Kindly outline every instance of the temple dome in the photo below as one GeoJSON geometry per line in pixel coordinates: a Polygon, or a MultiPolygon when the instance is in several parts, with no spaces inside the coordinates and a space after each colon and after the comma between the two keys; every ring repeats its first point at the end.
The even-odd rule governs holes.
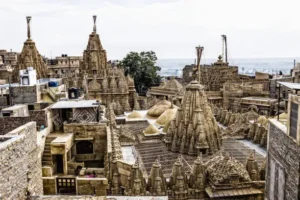
{"type": "Polygon", "coordinates": [[[139,112],[135,111],[134,111],[128,115],[127,118],[131,119],[142,118],[142,116],[139,112]]]}
{"type": "Polygon", "coordinates": [[[148,133],[148,135],[155,134],[159,133],[159,130],[153,125],[151,124],[142,132],[147,135],[148,133]]]}
{"type": "Polygon", "coordinates": [[[164,100],[159,102],[150,109],[149,110],[146,114],[152,117],[158,117],[168,109],[171,108],[172,103],[166,100],[164,100]]]}
{"type": "Polygon", "coordinates": [[[257,120],[257,122],[264,126],[267,125],[268,121],[268,119],[264,116],[260,116],[257,120]]]}
{"type": "Polygon", "coordinates": [[[236,160],[228,155],[224,155],[226,156],[217,156],[205,163],[206,167],[206,171],[210,180],[215,184],[219,183],[223,183],[227,181],[225,180],[230,180],[231,176],[234,175],[238,176],[240,181],[242,182],[246,182],[251,181],[251,179],[245,165],[236,160]]]}
{"type": "Polygon", "coordinates": [[[288,115],[287,117],[287,113],[283,113],[279,115],[279,119],[287,119],[288,115]]]}
{"type": "Polygon", "coordinates": [[[183,87],[174,77],[170,77],[172,78],[163,84],[162,83],[160,87],[171,90],[180,91],[184,88],[183,87]]]}
{"type": "Polygon", "coordinates": [[[156,121],[156,123],[161,125],[165,125],[167,124],[175,118],[176,114],[178,108],[176,106],[172,106],[174,107],[168,109],[162,114],[160,116],[156,121]]]}

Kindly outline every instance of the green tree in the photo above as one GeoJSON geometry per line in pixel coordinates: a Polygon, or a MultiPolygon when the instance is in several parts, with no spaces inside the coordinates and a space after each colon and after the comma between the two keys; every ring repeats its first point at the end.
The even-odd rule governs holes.
{"type": "Polygon", "coordinates": [[[135,82],[135,86],[138,93],[144,95],[148,89],[149,87],[160,84],[161,78],[158,74],[158,73],[161,69],[160,67],[156,66],[157,57],[154,51],[148,51],[146,52],[131,52],[127,54],[125,58],[121,61],[121,66],[123,66],[127,74],[129,73],[133,78],[135,82]]]}

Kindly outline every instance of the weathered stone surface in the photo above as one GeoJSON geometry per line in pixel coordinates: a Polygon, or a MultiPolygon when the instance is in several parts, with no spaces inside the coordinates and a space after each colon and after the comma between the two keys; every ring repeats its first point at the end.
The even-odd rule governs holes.
{"type": "Polygon", "coordinates": [[[36,122],[37,127],[39,127],[43,125],[45,127],[47,127],[47,110],[40,110],[38,111],[29,111],[29,113],[30,113],[28,117],[0,117],[0,135],[3,135],[25,124],[32,121],[36,122]]]}
{"type": "Polygon", "coordinates": [[[268,156],[268,161],[266,179],[266,197],[271,200],[274,199],[299,199],[299,191],[300,185],[299,181],[300,173],[300,148],[298,144],[291,138],[286,134],[286,129],[281,123],[272,118],[269,125],[268,156]]]}
{"type": "Polygon", "coordinates": [[[8,133],[4,136],[0,136],[0,138],[10,138],[2,143],[0,139],[0,193],[2,198],[7,199],[26,199],[26,196],[31,195],[41,195],[43,192],[42,179],[41,160],[39,156],[39,149],[37,145],[36,126],[36,122],[30,122],[25,125],[18,128],[8,133]]]}

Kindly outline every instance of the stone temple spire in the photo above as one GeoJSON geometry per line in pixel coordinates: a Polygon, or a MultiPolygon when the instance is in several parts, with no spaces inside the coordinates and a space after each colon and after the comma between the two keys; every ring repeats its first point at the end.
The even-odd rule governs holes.
{"type": "Polygon", "coordinates": [[[28,68],[26,67],[32,67],[36,70],[37,74],[37,79],[46,78],[47,76],[47,66],[43,58],[38,51],[36,47],[35,43],[31,38],[31,34],[30,25],[31,17],[27,15],[26,19],[27,23],[27,39],[24,43],[23,48],[19,56],[18,57],[18,63],[13,72],[13,78],[15,82],[19,82],[19,70],[26,69],[28,68]]]}
{"type": "Polygon", "coordinates": [[[194,80],[187,85],[183,100],[182,106],[178,110],[176,114],[175,121],[171,121],[171,126],[168,128],[166,136],[164,140],[168,149],[174,152],[179,152],[183,154],[198,155],[202,153],[205,155],[213,153],[220,149],[221,144],[220,139],[220,130],[209,105],[207,99],[204,88],[197,80],[197,68],[194,68],[194,80]]]}
{"type": "Polygon", "coordinates": [[[31,16],[27,16],[26,18],[27,22],[27,35],[28,39],[32,39],[31,38],[30,26],[31,16]]]}
{"type": "Polygon", "coordinates": [[[93,28],[93,32],[97,33],[95,32],[97,32],[96,29],[96,22],[97,16],[95,14],[93,17],[94,24],[93,28]]]}
{"type": "Polygon", "coordinates": [[[107,74],[107,58],[106,51],[104,50],[100,40],[99,34],[96,33],[96,20],[97,18],[94,14],[93,19],[93,31],[89,36],[88,44],[86,50],[84,50],[83,57],[83,61],[80,67],[84,72],[85,70],[87,74],[89,74],[90,79],[91,78],[95,75],[103,77],[107,74]]]}

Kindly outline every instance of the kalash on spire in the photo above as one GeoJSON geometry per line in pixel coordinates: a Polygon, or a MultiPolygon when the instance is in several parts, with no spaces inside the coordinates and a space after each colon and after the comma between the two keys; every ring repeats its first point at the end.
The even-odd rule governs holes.
{"type": "Polygon", "coordinates": [[[204,48],[199,46],[200,47],[196,47],[197,53],[197,66],[193,70],[193,74],[194,80],[187,85],[183,100],[182,107],[178,109],[175,119],[171,121],[169,128],[167,129],[167,133],[164,140],[168,149],[173,152],[179,152],[183,154],[198,155],[201,153],[205,155],[212,154],[220,149],[221,146],[220,131],[219,127],[214,117],[211,109],[208,103],[206,94],[204,90],[204,86],[199,83],[200,79],[200,61],[202,53],[204,48]]]}

